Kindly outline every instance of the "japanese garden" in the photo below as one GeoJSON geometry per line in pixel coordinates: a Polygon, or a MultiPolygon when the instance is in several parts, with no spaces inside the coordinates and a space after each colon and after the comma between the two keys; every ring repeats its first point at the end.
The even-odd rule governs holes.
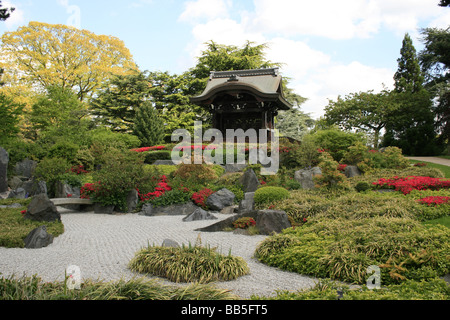
{"type": "MultiPolygon", "coordinates": [[[[0,82],[0,300],[338,300],[450,300],[450,117],[450,29],[429,28],[421,30],[424,49],[417,52],[409,34],[404,34],[392,90],[357,92],[328,101],[323,118],[315,119],[301,109],[307,98],[296,93],[282,72],[282,62],[268,61],[265,52],[269,45],[248,41],[241,47],[208,41],[195,66],[180,74],[140,69],[123,40],[64,25],[33,22],[1,36],[0,82]],[[245,136],[222,141],[216,138],[241,129],[245,136]],[[68,265],[80,266],[81,280],[66,271],[68,265]],[[411,159],[415,157],[441,158],[443,164],[411,159]],[[177,132],[183,132],[193,139],[181,140],[177,132]],[[202,138],[195,133],[200,124],[202,138]]],[[[8,19],[8,11],[1,11],[3,21],[8,19]]]]}

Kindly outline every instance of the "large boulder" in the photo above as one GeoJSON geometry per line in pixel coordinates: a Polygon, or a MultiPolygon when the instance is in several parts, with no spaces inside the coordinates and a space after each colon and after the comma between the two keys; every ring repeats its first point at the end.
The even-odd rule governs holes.
{"type": "Polygon", "coordinates": [[[361,171],[359,170],[357,166],[349,166],[351,165],[347,166],[346,165],[344,173],[347,178],[352,178],[352,177],[361,175],[361,171]]]}
{"type": "Polygon", "coordinates": [[[3,193],[8,191],[8,185],[7,172],[9,160],[9,156],[7,151],[4,149],[0,147],[0,193],[3,193]]]}
{"type": "Polygon", "coordinates": [[[223,188],[209,196],[206,201],[205,203],[209,209],[219,211],[226,207],[233,205],[235,197],[235,194],[229,190],[225,188],[223,188]]]}
{"type": "Polygon", "coordinates": [[[24,240],[25,246],[25,248],[30,249],[37,249],[42,248],[47,246],[53,242],[53,235],[47,233],[46,226],[41,226],[37,228],[36,228],[30,232],[24,240]]]}
{"type": "Polygon", "coordinates": [[[199,207],[193,212],[187,216],[183,218],[183,221],[186,222],[204,220],[213,220],[218,218],[214,216],[214,215],[207,211],[199,207]]]}
{"type": "Polygon", "coordinates": [[[47,186],[45,181],[38,181],[34,179],[31,179],[27,181],[23,181],[22,188],[25,189],[27,195],[32,197],[33,196],[41,194],[47,194],[47,186]]]}
{"type": "Polygon", "coordinates": [[[33,197],[33,198],[28,206],[27,211],[24,218],[36,221],[47,221],[45,222],[60,221],[61,217],[56,207],[50,200],[46,194],[41,194],[33,197]]]}
{"type": "Polygon", "coordinates": [[[302,169],[295,172],[294,177],[296,181],[300,183],[303,189],[313,189],[315,188],[314,177],[322,174],[322,170],[318,167],[314,167],[310,169],[302,169]]]}
{"type": "Polygon", "coordinates": [[[16,175],[25,177],[30,180],[38,163],[35,161],[29,159],[25,159],[17,163],[14,169],[16,175]]]}
{"type": "Polygon", "coordinates": [[[260,234],[266,235],[270,235],[274,232],[279,234],[283,229],[290,228],[291,224],[286,213],[280,210],[259,210],[257,214],[256,222],[256,226],[260,234]]]}
{"type": "Polygon", "coordinates": [[[26,190],[22,188],[21,187],[14,190],[11,190],[7,198],[10,199],[25,199],[27,195],[26,190]]]}
{"type": "Polygon", "coordinates": [[[240,177],[239,182],[243,187],[244,192],[255,192],[260,185],[260,183],[253,169],[249,169],[244,172],[244,174],[240,177]]]}

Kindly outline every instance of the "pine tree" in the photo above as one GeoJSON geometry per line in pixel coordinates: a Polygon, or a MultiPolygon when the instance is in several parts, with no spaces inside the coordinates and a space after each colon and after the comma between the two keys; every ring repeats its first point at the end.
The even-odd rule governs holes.
{"type": "Polygon", "coordinates": [[[136,111],[133,128],[134,133],[140,140],[143,146],[154,146],[162,142],[164,137],[164,125],[162,119],[159,117],[158,112],[152,105],[150,102],[144,102],[136,111]]]}

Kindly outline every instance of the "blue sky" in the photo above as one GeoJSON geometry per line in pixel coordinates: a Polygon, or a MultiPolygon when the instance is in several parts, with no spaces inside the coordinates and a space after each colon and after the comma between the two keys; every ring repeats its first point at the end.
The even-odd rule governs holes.
{"type": "Polygon", "coordinates": [[[450,26],[450,8],[438,7],[439,0],[323,0],[319,1],[293,0],[135,0],[128,1],[108,0],[2,0],[3,7],[15,6],[16,10],[10,19],[0,24],[0,33],[16,30],[32,21],[71,25],[100,34],[112,35],[124,41],[141,70],[160,71],[180,73],[194,66],[205,42],[211,40],[224,44],[241,46],[246,40],[268,44],[267,58],[275,62],[285,63],[281,70],[282,74],[290,78],[290,87],[309,100],[301,108],[315,118],[321,117],[328,100],[354,92],[371,90],[378,91],[384,86],[392,87],[402,40],[406,32],[410,34],[418,51],[422,49],[419,28],[432,27],[446,28],[450,26]]]}

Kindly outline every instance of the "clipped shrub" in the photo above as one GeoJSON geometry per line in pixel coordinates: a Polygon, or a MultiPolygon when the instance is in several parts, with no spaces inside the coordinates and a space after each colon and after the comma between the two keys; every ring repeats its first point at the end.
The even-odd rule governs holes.
{"type": "Polygon", "coordinates": [[[193,247],[192,245],[177,247],[171,247],[149,246],[138,251],[130,262],[129,267],[132,271],[164,277],[173,282],[193,282],[206,283],[214,281],[226,281],[233,280],[248,273],[249,269],[245,260],[240,257],[232,256],[230,251],[228,255],[224,255],[217,252],[216,248],[204,247],[196,243],[193,247]]]}
{"type": "Polygon", "coordinates": [[[365,181],[361,181],[356,184],[355,189],[359,192],[361,192],[369,190],[372,188],[371,184],[365,181]]]}
{"type": "Polygon", "coordinates": [[[268,186],[266,187],[260,188],[255,191],[254,199],[255,205],[263,205],[271,203],[277,201],[289,198],[290,194],[289,191],[284,188],[280,187],[268,186]]]}
{"type": "Polygon", "coordinates": [[[135,148],[139,146],[141,142],[137,136],[131,134],[114,132],[106,128],[98,128],[90,131],[90,138],[89,145],[91,146],[95,144],[100,145],[106,146],[118,149],[128,149],[135,148]]]}
{"type": "Polygon", "coordinates": [[[319,130],[312,134],[314,141],[318,146],[320,148],[327,152],[332,156],[335,161],[340,162],[349,147],[355,145],[357,141],[364,142],[364,138],[361,134],[342,131],[338,129],[326,129],[324,130],[319,130]]]}

